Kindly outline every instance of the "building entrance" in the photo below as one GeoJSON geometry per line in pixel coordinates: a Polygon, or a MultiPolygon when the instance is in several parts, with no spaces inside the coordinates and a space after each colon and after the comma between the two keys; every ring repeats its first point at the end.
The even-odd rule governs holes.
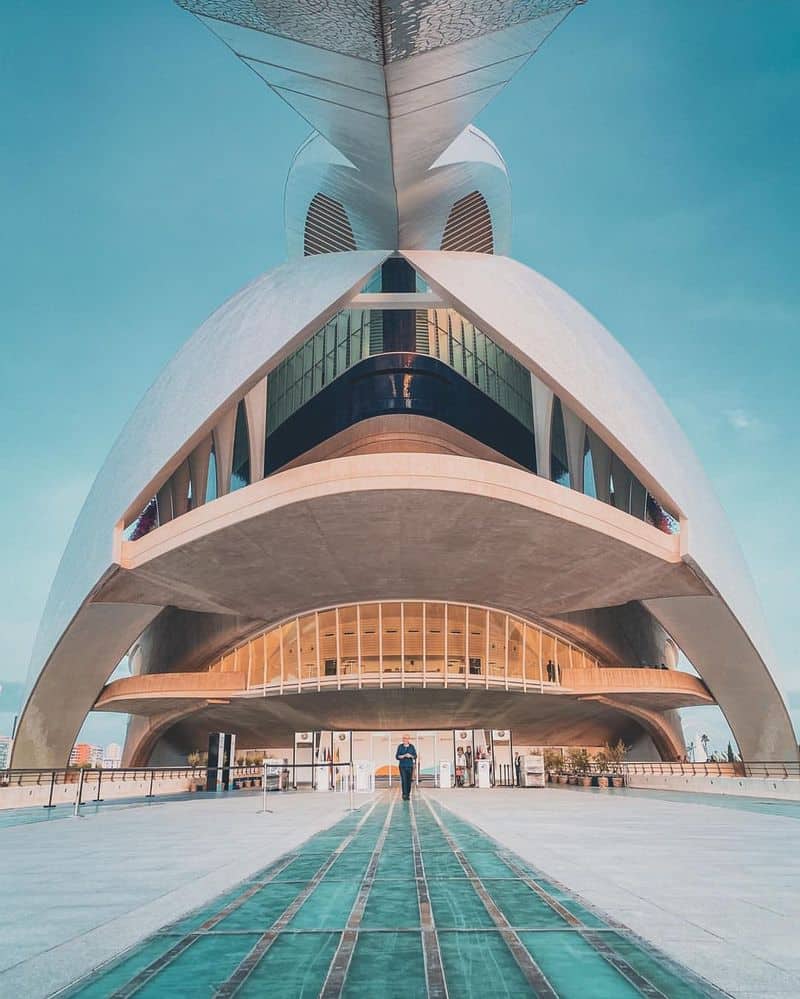
{"type": "Polygon", "coordinates": [[[404,734],[408,734],[417,751],[417,763],[414,774],[414,783],[432,786],[467,787],[513,786],[516,782],[513,740],[511,730],[428,730],[398,729],[389,731],[307,732],[295,734],[294,759],[297,786],[311,785],[320,790],[334,786],[351,772],[359,772],[359,781],[367,781],[374,787],[399,787],[399,769],[395,754],[404,734]]]}

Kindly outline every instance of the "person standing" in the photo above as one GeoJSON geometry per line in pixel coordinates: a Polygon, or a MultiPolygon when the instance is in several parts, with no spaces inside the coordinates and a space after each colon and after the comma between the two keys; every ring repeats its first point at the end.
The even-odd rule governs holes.
{"type": "Polygon", "coordinates": [[[414,767],[417,757],[417,751],[411,742],[408,734],[404,734],[401,743],[397,748],[396,755],[398,762],[400,775],[403,800],[409,800],[414,767]]]}
{"type": "Polygon", "coordinates": [[[468,783],[471,787],[474,782],[473,763],[472,748],[468,744],[465,751],[465,761],[468,783]]]}

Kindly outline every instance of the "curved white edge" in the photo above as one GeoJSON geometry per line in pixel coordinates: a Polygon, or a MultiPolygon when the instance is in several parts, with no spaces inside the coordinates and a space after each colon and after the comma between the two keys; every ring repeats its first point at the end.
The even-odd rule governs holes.
{"type": "Polygon", "coordinates": [[[301,257],[304,251],[305,220],[310,202],[320,192],[340,203],[346,211],[357,248],[382,247],[398,241],[399,225],[399,246],[439,248],[449,214],[455,202],[476,190],[484,196],[491,213],[495,253],[508,253],[511,245],[511,186],[505,162],[496,147],[486,135],[473,126],[468,126],[414,185],[397,193],[397,201],[387,198],[384,189],[375,189],[365,184],[363,176],[320,134],[311,135],[298,149],[287,176],[284,192],[284,214],[289,257],[301,257]]]}
{"type": "Polygon", "coordinates": [[[274,362],[345,304],[389,254],[387,250],[313,256],[281,265],[245,286],[209,317],[175,355],[149,389],[116,440],[89,493],[65,549],[46,604],[30,660],[26,696],[20,727],[25,724],[25,713],[39,674],[75,615],[115,560],[115,528],[129,510],[147,501],[153,481],[184,460],[221,411],[259,379],[274,362]]]}
{"type": "MultiPolygon", "coordinates": [[[[773,655],[759,598],[738,543],[725,514],[689,442],[657,391],[626,351],[590,313],[545,277],[511,258],[478,254],[411,251],[403,253],[434,289],[529,368],[612,447],[646,486],[680,511],[682,519],[681,540],[683,557],[718,593],[743,632],[737,644],[743,661],[741,668],[757,670],[761,682],[753,686],[769,704],[760,724],[765,733],[756,745],[769,745],[789,759],[797,759],[797,743],[788,712],[768,666],[773,655]],[[747,654],[748,643],[757,655],[747,654]]],[[[736,691],[736,675],[729,663],[723,672],[707,659],[694,663],[709,685],[739,737],[747,727],[742,724],[745,707],[735,709],[731,700],[736,691]]],[[[673,615],[660,614],[661,604],[651,608],[663,622],[670,621],[673,636],[691,658],[690,646],[706,648],[684,633],[673,615]]],[[[730,653],[731,639],[723,643],[730,653]]]]}
{"type": "MultiPolygon", "coordinates": [[[[735,707],[738,663],[723,667],[694,662],[731,721],[743,752],[764,758],[763,745],[788,759],[796,759],[797,747],[788,714],[767,668],[769,657],[766,629],[755,590],[727,521],[687,440],[648,380],[618,343],[586,310],[540,275],[508,258],[479,254],[408,251],[407,258],[445,299],[499,342],[540,377],[623,458],[646,486],[675,505],[683,516],[681,539],[683,557],[715,587],[729,611],[727,649],[753,648],[753,692],[762,705],[735,707]],[[747,728],[762,733],[748,741],[747,728]],[[775,737],[762,738],[766,724],[775,737]]],[[[224,408],[255,383],[314,328],[343,306],[388,254],[389,250],[312,256],[279,267],[246,286],[208,319],[170,362],[143,399],[113,447],[84,504],[54,580],[31,657],[26,705],[20,724],[20,736],[30,735],[39,723],[28,717],[31,695],[45,665],[61,642],[73,640],[72,621],[119,556],[116,528],[127,512],[148,499],[156,477],[168,475],[192,450],[224,408]]],[[[652,609],[690,656],[692,623],[684,627],[654,605],[652,609]]],[[[130,629],[140,626],[141,607],[130,607],[130,629]]]]}

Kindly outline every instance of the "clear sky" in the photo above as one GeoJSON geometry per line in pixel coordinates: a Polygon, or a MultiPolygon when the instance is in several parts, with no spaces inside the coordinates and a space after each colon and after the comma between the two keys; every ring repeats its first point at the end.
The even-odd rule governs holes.
{"type": "MultiPolygon", "coordinates": [[[[798,661],[798,450],[796,420],[800,294],[797,278],[800,207],[800,5],[794,0],[592,0],[575,11],[478,121],[507,158],[515,195],[514,255],[553,279],[599,317],[632,354],[667,400],[698,452],[726,508],[759,587],[774,640],[779,682],[800,723],[800,665],[798,661]]],[[[290,159],[308,127],[194,19],[167,0],[107,1],[5,0],[0,6],[0,92],[3,96],[0,168],[3,237],[0,241],[0,425],[5,487],[0,493],[0,684],[0,733],[9,730],[39,617],[68,532],[99,466],[137,401],[168,359],[211,311],[251,278],[283,260],[282,189],[290,159]]],[[[89,724],[86,735],[99,741],[120,737],[120,722],[109,716],[89,724]]],[[[686,730],[725,730],[706,710],[686,730]]]]}

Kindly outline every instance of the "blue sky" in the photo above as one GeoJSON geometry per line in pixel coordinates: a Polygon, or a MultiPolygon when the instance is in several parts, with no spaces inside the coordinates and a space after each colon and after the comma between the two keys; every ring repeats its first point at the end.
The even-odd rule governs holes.
{"type": "MultiPolygon", "coordinates": [[[[577,10],[478,121],[504,153],[514,182],[514,255],[556,281],[599,317],[634,356],[672,408],[702,459],[753,570],[774,639],[778,679],[800,724],[797,503],[800,480],[795,412],[800,291],[796,276],[800,198],[800,49],[800,6],[793,1],[593,0],[577,10]]],[[[105,455],[134,406],[165,362],[208,314],[249,279],[283,259],[282,189],[292,154],[308,127],[197,22],[167,0],[137,0],[137,4],[7,0],[0,7],[0,89],[5,96],[0,156],[3,234],[0,244],[0,388],[5,485],[0,497],[3,530],[0,604],[0,732],[8,730],[43,603],[72,522],[105,455]]],[[[86,734],[100,742],[120,735],[118,719],[92,720],[86,734]]],[[[724,728],[706,711],[696,725],[724,735],[724,728]]]]}

